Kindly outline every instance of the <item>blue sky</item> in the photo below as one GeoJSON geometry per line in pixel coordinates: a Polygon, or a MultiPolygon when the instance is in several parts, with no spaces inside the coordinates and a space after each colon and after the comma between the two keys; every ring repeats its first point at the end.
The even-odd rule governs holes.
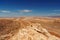
{"type": "Polygon", "coordinates": [[[0,17],[14,17],[17,16],[15,17],[20,16],[60,16],[60,0],[0,0],[0,17]]]}

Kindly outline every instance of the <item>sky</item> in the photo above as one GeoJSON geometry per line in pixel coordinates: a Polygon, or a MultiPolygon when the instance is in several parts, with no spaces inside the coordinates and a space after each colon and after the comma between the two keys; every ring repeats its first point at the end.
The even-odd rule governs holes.
{"type": "Polygon", "coordinates": [[[14,17],[27,16],[60,16],[60,0],[0,0],[0,17],[14,17]]]}

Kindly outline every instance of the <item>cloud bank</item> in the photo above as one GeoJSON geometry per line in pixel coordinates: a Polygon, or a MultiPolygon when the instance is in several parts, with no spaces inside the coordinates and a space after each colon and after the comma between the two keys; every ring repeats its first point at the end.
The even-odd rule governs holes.
{"type": "Polygon", "coordinates": [[[12,17],[23,16],[31,15],[32,14],[32,10],[12,10],[14,11],[10,10],[0,10],[0,18],[1,16],[4,17],[2,16],[7,17],[12,17]]]}
{"type": "Polygon", "coordinates": [[[0,12],[5,13],[10,13],[10,11],[5,10],[1,10],[0,12]]]}
{"type": "Polygon", "coordinates": [[[55,11],[60,11],[60,10],[52,10],[55,11]]]}

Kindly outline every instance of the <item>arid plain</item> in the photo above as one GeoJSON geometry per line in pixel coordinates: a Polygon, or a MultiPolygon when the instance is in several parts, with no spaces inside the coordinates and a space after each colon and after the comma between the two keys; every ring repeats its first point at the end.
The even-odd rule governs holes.
{"type": "Polygon", "coordinates": [[[37,36],[36,35],[42,35],[42,39],[41,40],[53,40],[53,39],[51,39],[51,37],[54,38],[53,36],[50,37],[49,35],[51,34],[51,35],[54,35],[55,37],[59,37],[57,39],[54,39],[54,40],[60,40],[60,18],[52,18],[52,17],[18,17],[18,18],[0,18],[0,40],[40,40],[40,39],[39,39],[40,37],[37,36]],[[26,35],[26,37],[23,36],[23,37],[20,35],[20,37],[19,36],[17,37],[16,35],[21,34],[23,35],[24,34],[25,35],[24,32],[27,29],[27,30],[31,30],[27,32],[28,35],[26,35]],[[48,38],[45,38],[46,35],[47,35],[47,34],[44,34],[45,30],[42,30],[42,28],[47,30],[47,31],[46,33],[48,32],[49,39],[48,38]],[[34,29],[34,28],[36,28],[36,26],[39,26],[40,29],[38,30],[38,29],[34,29]],[[39,30],[41,30],[44,31],[44,32],[41,33],[39,32],[39,30]],[[28,36],[31,35],[33,33],[33,35],[35,34],[35,36],[28,36]],[[22,32],[22,33],[19,33],[19,32],[22,32]],[[32,37],[32,38],[29,38],[29,37],[32,37]],[[35,31],[37,31],[36,33],[35,31]],[[36,30],[34,31],[34,30],[36,30]],[[30,32],[32,32],[30,33],[30,32]],[[7,35],[7,34],[9,34],[7,35]],[[32,27],[32,28],[31,27],[32,27]],[[24,29],[23,28],[24,28],[24,29]],[[34,30],[33,29],[34,29],[34,30]],[[19,30],[20,30],[20,31],[19,30]],[[22,31],[21,30],[22,30],[22,31]],[[38,31],[37,30],[38,30],[38,31]],[[19,32],[18,32],[19,31],[19,32]],[[39,33],[38,33],[39,32],[39,33]],[[40,34],[39,34],[40,33],[40,34]],[[13,36],[13,37],[12,37],[13,36]],[[26,38],[27,37],[27,38],[26,38]],[[37,37],[37,38],[36,37],[37,37]],[[38,38],[38,39],[37,39],[38,38]],[[45,38],[45,39],[44,38],[45,38]]]}

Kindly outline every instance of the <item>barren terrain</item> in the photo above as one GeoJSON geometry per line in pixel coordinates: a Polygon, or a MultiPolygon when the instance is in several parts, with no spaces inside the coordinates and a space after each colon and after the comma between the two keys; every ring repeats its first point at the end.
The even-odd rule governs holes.
{"type": "Polygon", "coordinates": [[[60,40],[60,18],[56,18],[44,17],[20,17],[18,18],[0,18],[0,40],[60,40]]]}

